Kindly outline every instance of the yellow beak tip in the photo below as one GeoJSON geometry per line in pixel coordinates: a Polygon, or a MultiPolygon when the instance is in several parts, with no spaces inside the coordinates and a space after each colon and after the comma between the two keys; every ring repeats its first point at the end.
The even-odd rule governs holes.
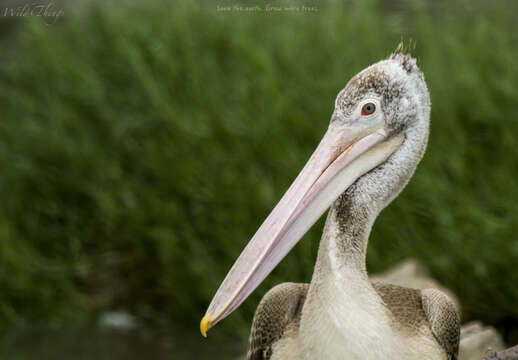
{"type": "Polygon", "coordinates": [[[210,327],[212,323],[212,322],[207,315],[203,317],[200,323],[200,331],[203,337],[207,337],[207,335],[206,334],[210,327]]]}

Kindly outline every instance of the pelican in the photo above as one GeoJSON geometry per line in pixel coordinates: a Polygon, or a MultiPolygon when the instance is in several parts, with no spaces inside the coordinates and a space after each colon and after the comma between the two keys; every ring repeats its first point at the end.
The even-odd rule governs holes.
{"type": "Polygon", "coordinates": [[[424,76],[418,67],[415,59],[405,52],[401,44],[389,57],[361,71],[338,93],[329,126],[318,146],[300,173],[245,248],[220,286],[200,324],[201,333],[205,336],[208,329],[234,311],[274,268],[325,211],[329,209],[312,278],[310,284],[284,283],[271,289],[262,299],[254,315],[247,358],[251,360],[333,359],[457,359],[460,321],[456,304],[438,289],[418,290],[369,281],[366,268],[366,253],[369,234],[376,217],[403,189],[413,174],[425,151],[429,130],[430,99],[424,76]]]}

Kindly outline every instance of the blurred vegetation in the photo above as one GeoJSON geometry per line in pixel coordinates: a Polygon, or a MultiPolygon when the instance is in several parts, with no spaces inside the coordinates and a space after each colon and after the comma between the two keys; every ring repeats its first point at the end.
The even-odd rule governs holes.
{"type": "MultiPolygon", "coordinates": [[[[318,3],[316,13],[249,13],[216,11],[216,3],[165,2],[98,5],[50,26],[37,19],[25,19],[17,29],[16,40],[0,57],[0,323],[6,325],[41,321],[54,323],[90,321],[103,309],[121,308],[156,322],[176,322],[196,331],[199,319],[231,264],[308,158],[328,124],[336,94],[357,71],[389,55],[401,38],[416,40],[415,54],[425,74],[432,97],[432,132],[426,156],[405,192],[378,218],[369,244],[368,270],[381,271],[407,257],[417,258],[461,298],[464,320],[476,318],[509,330],[518,328],[518,240],[518,42],[511,3],[434,2],[432,7],[420,2],[377,3],[318,3]]],[[[282,281],[309,281],[322,228],[321,220],[246,303],[226,321],[246,336],[253,311],[265,290],[282,281]]]]}

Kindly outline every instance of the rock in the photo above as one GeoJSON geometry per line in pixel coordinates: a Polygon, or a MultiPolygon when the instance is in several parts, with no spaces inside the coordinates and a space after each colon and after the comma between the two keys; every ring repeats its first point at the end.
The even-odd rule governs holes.
{"type": "Polygon", "coordinates": [[[121,330],[129,330],[133,329],[137,327],[137,322],[134,316],[126,312],[122,311],[109,311],[101,314],[98,321],[100,326],[106,328],[111,328],[121,330]]]}
{"type": "Polygon", "coordinates": [[[488,351],[483,359],[484,360],[518,360],[518,345],[511,348],[501,351],[497,352],[493,350],[488,351]]]}
{"type": "Polygon", "coordinates": [[[504,344],[502,338],[493,327],[483,326],[480,322],[476,321],[464,325],[461,329],[461,338],[459,352],[459,360],[479,360],[483,358],[485,353],[490,349],[493,350],[500,350],[504,349],[504,344]]]}

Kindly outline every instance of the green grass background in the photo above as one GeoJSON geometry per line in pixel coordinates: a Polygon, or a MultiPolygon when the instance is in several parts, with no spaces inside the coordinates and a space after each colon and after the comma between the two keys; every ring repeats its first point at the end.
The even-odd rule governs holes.
{"type": "MultiPolygon", "coordinates": [[[[402,38],[416,40],[415,54],[425,75],[432,97],[431,136],[427,154],[404,193],[377,219],[368,250],[369,271],[381,271],[410,256],[428,266],[433,276],[460,296],[464,320],[476,318],[504,329],[509,340],[518,326],[518,38],[515,28],[517,6],[510,2],[396,2],[305,2],[319,10],[312,13],[218,12],[213,2],[162,2],[155,3],[133,2],[99,4],[77,13],[71,13],[50,27],[39,19],[24,19],[11,38],[1,40],[0,65],[0,323],[4,326],[38,322],[55,324],[89,322],[106,309],[125,309],[153,322],[179,324],[193,332],[216,289],[238,254],[302,167],[327,127],[336,94],[356,72],[390,54],[402,38]]],[[[322,228],[321,220],[242,307],[226,321],[233,330],[247,336],[253,310],[267,289],[282,281],[309,281],[322,228]]],[[[220,5],[235,5],[228,0],[221,0],[220,5]]],[[[279,0],[272,5],[295,4],[279,0]]]]}

